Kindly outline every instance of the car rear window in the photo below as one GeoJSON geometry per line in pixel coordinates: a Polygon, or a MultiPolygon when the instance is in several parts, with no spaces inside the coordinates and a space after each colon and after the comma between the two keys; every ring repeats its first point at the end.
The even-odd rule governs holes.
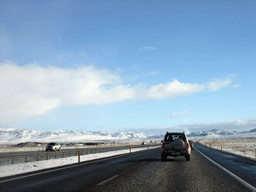
{"type": "Polygon", "coordinates": [[[165,138],[165,141],[174,141],[179,139],[183,139],[181,140],[186,141],[185,136],[182,134],[167,134],[165,138]]]}
{"type": "Polygon", "coordinates": [[[54,143],[50,143],[47,145],[57,145],[54,143]]]}

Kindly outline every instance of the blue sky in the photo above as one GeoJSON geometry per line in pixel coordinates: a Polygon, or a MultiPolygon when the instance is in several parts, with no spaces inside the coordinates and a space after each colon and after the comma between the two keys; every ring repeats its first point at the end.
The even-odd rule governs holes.
{"type": "Polygon", "coordinates": [[[255,1],[207,1],[203,0],[185,1],[131,1],[99,1],[0,1],[0,93],[2,97],[0,104],[0,127],[25,128],[43,130],[58,130],[63,129],[85,131],[125,131],[132,130],[150,133],[160,133],[173,130],[187,130],[191,131],[206,130],[213,128],[228,129],[240,131],[256,128],[256,67],[255,63],[256,28],[254,24],[256,22],[255,1]]]}

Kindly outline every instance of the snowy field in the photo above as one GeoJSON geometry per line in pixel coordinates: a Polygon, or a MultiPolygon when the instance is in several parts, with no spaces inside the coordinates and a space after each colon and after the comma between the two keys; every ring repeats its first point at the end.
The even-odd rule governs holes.
{"type": "MultiPolygon", "coordinates": [[[[37,161],[25,163],[14,164],[1,166],[0,177],[4,177],[29,172],[36,171],[49,168],[61,166],[66,165],[73,164],[78,162],[78,157],[76,156],[72,156],[74,157],[70,157],[58,159],[54,159],[42,161],[37,161]]],[[[92,154],[84,155],[79,158],[81,162],[108,157],[116,155],[124,154],[129,153],[129,149],[125,149],[127,150],[121,150],[108,152],[92,154]]],[[[148,150],[148,146],[144,148],[132,148],[130,152],[134,152],[144,150],[148,150]]],[[[150,149],[156,148],[158,147],[150,147],[150,149]]]]}
{"type": "Polygon", "coordinates": [[[212,148],[235,154],[242,156],[251,158],[256,160],[256,141],[254,140],[250,140],[252,141],[229,141],[213,142],[207,141],[209,142],[201,142],[202,144],[212,148]]]}
{"type": "Polygon", "coordinates": [[[225,152],[232,153],[241,156],[256,160],[256,151],[255,153],[256,147],[256,132],[251,132],[249,133],[242,133],[230,135],[219,135],[213,134],[202,137],[195,137],[190,139],[194,139],[193,140],[203,144],[214,149],[221,150],[225,152]]]}

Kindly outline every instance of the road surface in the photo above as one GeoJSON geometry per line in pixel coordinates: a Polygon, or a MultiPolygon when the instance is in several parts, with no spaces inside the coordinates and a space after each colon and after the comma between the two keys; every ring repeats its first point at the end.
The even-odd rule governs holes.
{"type": "MultiPolygon", "coordinates": [[[[233,177],[228,174],[210,161],[202,155],[196,150],[192,150],[191,161],[186,161],[184,157],[168,157],[167,161],[163,162],[160,159],[160,148],[126,154],[94,161],[41,171],[0,179],[0,192],[9,191],[52,191],[56,192],[61,191],[143,191],[212,191],[251,191],[233,177]]],[[[255,174],[250,177],[255,177],[255,174]]]]}

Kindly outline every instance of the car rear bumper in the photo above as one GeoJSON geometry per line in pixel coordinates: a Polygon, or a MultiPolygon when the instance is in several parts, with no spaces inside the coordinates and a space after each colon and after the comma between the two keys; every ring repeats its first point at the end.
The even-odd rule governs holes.
{"type": "Polygon", "coordinates": [[[186,151],[187,152],[181,151],[164,151],[160,154],[167,156],[175,156],[173,157],[180,156],[187,156],[190,154],[186,151]]]}

